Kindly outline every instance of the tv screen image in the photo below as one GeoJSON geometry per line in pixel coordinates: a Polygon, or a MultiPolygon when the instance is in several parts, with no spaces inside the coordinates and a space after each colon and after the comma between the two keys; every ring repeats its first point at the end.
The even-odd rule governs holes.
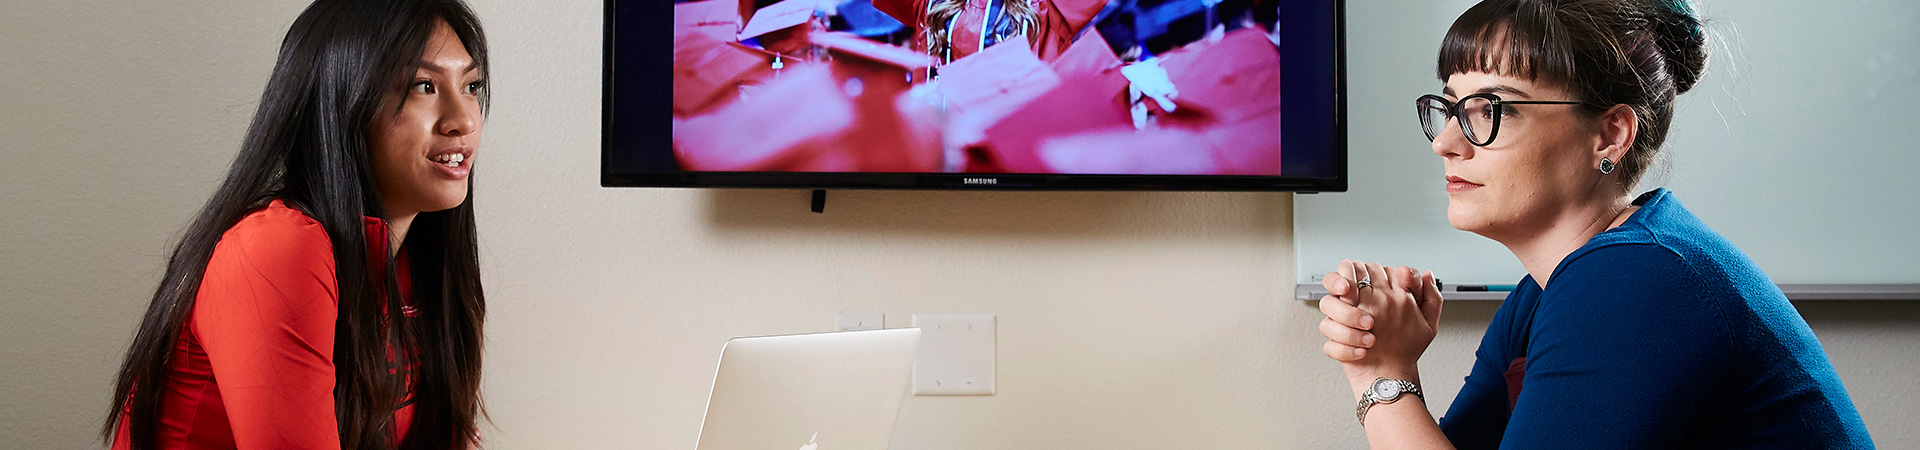
{"type": "Polygon", "coordinates": [[[1271,0],[699,0],[610,0],[607,5],[602,182],[612,186],[811,187],[1241,190],[1344,190],[1345,154],[1340,85],[1339,6],[1337,1],[1288,2],[1271,0]]]}

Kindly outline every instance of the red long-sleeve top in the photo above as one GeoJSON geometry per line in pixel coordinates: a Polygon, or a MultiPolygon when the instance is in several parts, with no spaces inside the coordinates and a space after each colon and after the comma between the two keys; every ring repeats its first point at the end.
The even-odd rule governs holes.
{"type": "MultiPolygon", "coordinates": [[[[333,357],[339,304],[335,262],[330,241],[323,227],[310,217],[277,201],[249,214],[223,234],[209,260],[191,315],[180,332],[165,381],[157,440],[160,449],[340,449],[335,413],[333,357]]],[[[368,217],[364,220],[374,274],[382,273],[388,251],[386,222],[368,217]]],[[[395,442],[406,435],[412,419],[411,401],[395,411],[395,442]]],[[[398,265],[403,305],[411,305],[407,264],[398,265]]],[[[122,421],[112,449],[130,449],[128,424],[122,421]]]]}

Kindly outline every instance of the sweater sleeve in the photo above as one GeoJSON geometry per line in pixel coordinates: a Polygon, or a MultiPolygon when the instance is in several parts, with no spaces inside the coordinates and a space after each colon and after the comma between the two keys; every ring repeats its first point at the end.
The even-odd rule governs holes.
{"type": "Polygon", "coordinates": [[[340,449],[334,406],[335,371],[332,362],[338,301],[333,254],[325,230],[315,221],[287,209],[269,210],[250,215],[223,235],[209,260],[192,315],[194,329],[209,359],[239,449],[340,449]]]}
{"type": "Polygon", "coordinates": [[[1536,310],[1528,346],[1525,378],[1501,443],[1502,448],[1538,448],[1651,449],[1676,447],[1703,410],[1731,345],[1721,315],[1680,256],[1658,245],[1634,244],[1600,248],[1571,260],[1550,283],[1536,310]]]}

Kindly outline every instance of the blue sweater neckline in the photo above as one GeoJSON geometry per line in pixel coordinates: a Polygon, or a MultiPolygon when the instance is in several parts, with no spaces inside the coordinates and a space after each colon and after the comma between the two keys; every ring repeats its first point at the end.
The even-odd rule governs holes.
{"type": "MultiPolygon", "coordinates": [[[[1662,223],[1670,222],[1672,214],[1677,212],[1668,207],[1679,208],[1677,213],[1687,214],[1684,209],[1666,188],[1656,188],[1637,197],[1631,204],[1640,208],[1633,213],[1619,226],[1598,233],[1583,245],[1563,258],[1549,276],[1556,279],[1569,263],[1590,252],[1612,245],[1643,243],[1654,243],[1653,232],[1662,223]]],[[[1530,273],[1518,283],[1517,290],[1543,290],[1530,273]]]]}

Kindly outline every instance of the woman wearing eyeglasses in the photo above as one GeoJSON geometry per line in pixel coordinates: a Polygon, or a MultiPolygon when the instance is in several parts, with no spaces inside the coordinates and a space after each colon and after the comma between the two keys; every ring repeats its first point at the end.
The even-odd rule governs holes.
{"type": "Polygon", "coordinates": [[[1331,294],[1320,301],[1325,354],[1340,362],[1357,399],[1356,414],[1374,448],[1872,448],[1864,425],[1812,331],[1785,297],[1747,257],[1686,210],[1665,188],[1638,194],[1632,191],[1662,146],[1673,116],[1675,97],[1695,86],[1707,66],[1706,36],[1687,3],[1672,0],[1484,0],[1454,22],[1442,43],[1437,70],[1444,91],[1417,99],[1416,107],[1435,154],[1444,160],[1449,223],[1507,245],[1529,273],[1498,310],[1478,349],[1473,370],[1443,418],[1434,420],[1424,401],[1417,361],[1434,337],[1443,300],[1430,272],[1348,261],[1325,278],[1331,294]]]}

